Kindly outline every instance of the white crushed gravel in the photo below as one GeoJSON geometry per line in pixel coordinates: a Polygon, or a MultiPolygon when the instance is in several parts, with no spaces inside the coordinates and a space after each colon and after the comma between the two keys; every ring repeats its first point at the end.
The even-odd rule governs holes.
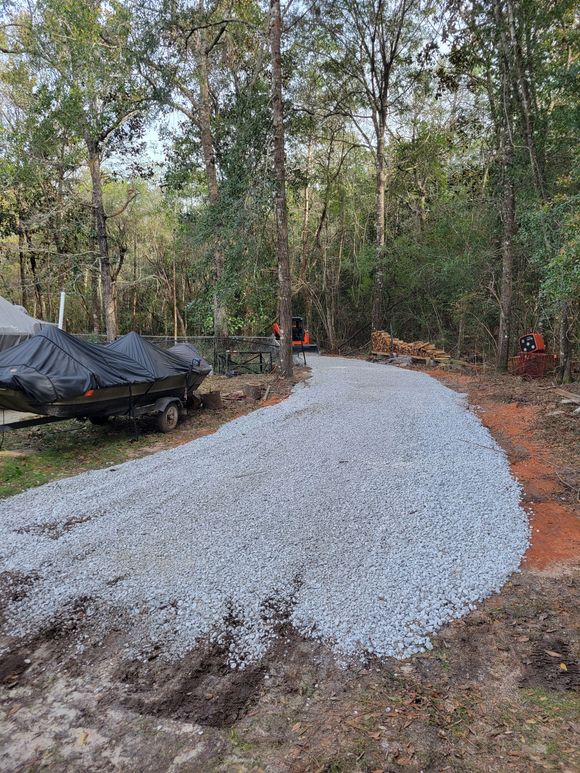
{"type": "Polygon", "coordinates": [[[467,408],[463,398],[426,375],[361,361],[311,356],[312,379],[283,402],[231,422],[214,435],[110,469],[90,472],[34,489],[0,503],[0,563],[2,571],[36,577],[25,598],[8,604],[5,631],[16,636],[32,634],[65,615],[80,598],[88,620],[104,633],[115,626],[128,630],[133,654],[157,644],[168,657],[179,657],[191,648],[198,637],[228,638],[232,666],[258,658],[266,649],[281,616],[287,615],[298,630],[330,642],[341,655],[374,654],[403,657],[430,647],[429,635],[452,618],[457,618],[500,587],[519,564],[529,538],[527,517],[519,504],[520,488],[510,475],[505,455],[477,418],[467,408]]]}

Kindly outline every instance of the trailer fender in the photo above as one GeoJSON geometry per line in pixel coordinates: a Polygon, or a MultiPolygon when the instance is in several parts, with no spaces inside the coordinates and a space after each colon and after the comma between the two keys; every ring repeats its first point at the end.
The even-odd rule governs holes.
{"type": "Polygon", "coordinates": [[[157,399],[151,412],[153,414],[158,414],[163,413],[168,406],[173,403],[177,404],[180,413],[184,411],[183,402],[178,398],[172,396],[160,397],[162,398],[157,399]]]}

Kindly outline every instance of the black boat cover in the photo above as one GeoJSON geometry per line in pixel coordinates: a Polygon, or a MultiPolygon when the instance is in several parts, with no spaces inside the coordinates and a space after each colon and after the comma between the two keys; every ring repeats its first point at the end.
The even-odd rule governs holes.
{"type": "Polygon", "coordinates": [[[189,343],[179,343],[170,348],[168,351],[177,356],[193,364],[202,369],[209,374],[211,371],[211,366],[199,353],[195,346],[189,343]]]}
{"type": "Polygon", "coordinates": [[[107,345],[107,349],[117,352],[139,363],[154,375],[155,379],[160,379],[175,375],[186,374],[191,371],[208,374],[211,369],[194,347],[188,344],[181,344],[168,350],[159,347],[134,332],[130,332],[107,345]]]}
{"type": "Polygon", "coordinates": [[[87,342],[51,326],[42,326],[40,331],[27,340],[0,353],[0,387],[21,391],[36,403],[47,403],[79,396],[88,390],[123,385],[152,382],[158,378],[150,369],[125,354],[104,346],[87,342]]]}

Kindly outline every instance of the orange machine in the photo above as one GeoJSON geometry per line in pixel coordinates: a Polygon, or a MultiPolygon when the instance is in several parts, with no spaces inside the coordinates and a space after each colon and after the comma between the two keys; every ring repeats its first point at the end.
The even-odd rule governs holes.
{"type": "Polygon", "coordinates": [[[514,363],[514,371],[516,375],[524,376],[528,378],[541,378],[553,369],[557,363],[557,356],[546,353],[546,345],[543,336],[537,332],[532,332],[520,337],[519,341],[520,353],[513,359],[514,363]]]}
{"type": "MultiPolygon", "coordinates": [[[[294,352],[318,351],[318,347],[316,343],[312,342],[309,330],[305,328],[303,317],[292,317],[292,343],[294,352]]],[[[280,327],[277,321],[272,326],[273,333],[278,341],[280,338],[280,327]]]]}
{"type": "Polygon", "coordinates": [[[529,353],[533,352],[542,353],[546,353],[546,346],[542,335],[537,332],[533,332],[520,337],[519,341],[520,345],[520,349],[522,353],[529,353]]]}

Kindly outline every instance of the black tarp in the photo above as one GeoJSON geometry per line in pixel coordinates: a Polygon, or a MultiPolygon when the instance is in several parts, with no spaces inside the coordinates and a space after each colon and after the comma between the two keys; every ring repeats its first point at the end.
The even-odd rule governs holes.
{"type": "Polygon", "coordinates": [[[108,347],[90,343],[50,326],[42,326],[40,331],[24,342],[0,353],[0,387],[22,391],[33,401],[39,403],[48,403],[78,396],[91,389],[156,381],[156,375],[141,363],[108,347]]]}
{"type": "Polygon", "coordinates": [[[130,332],[107,345],[107,349],[120,353],[138,362],[154,374],[156,379],[161,379],[169,376],[187,373],[191,371],[208,374],[211,368],[201,357],[194,347],[188,344],[181,344],[169,350],[163,349],[150,342],[136,333],[130,332]]]}
{"type": "Polygon", "coordinates": [[[192,363],[203,370],[208,373],[211,371],[211,367],[208,362],[204,359],[193,345],[189,343],[179,343],[170,348],[168,351],[177,356],[187,361],[192,363]]]}

